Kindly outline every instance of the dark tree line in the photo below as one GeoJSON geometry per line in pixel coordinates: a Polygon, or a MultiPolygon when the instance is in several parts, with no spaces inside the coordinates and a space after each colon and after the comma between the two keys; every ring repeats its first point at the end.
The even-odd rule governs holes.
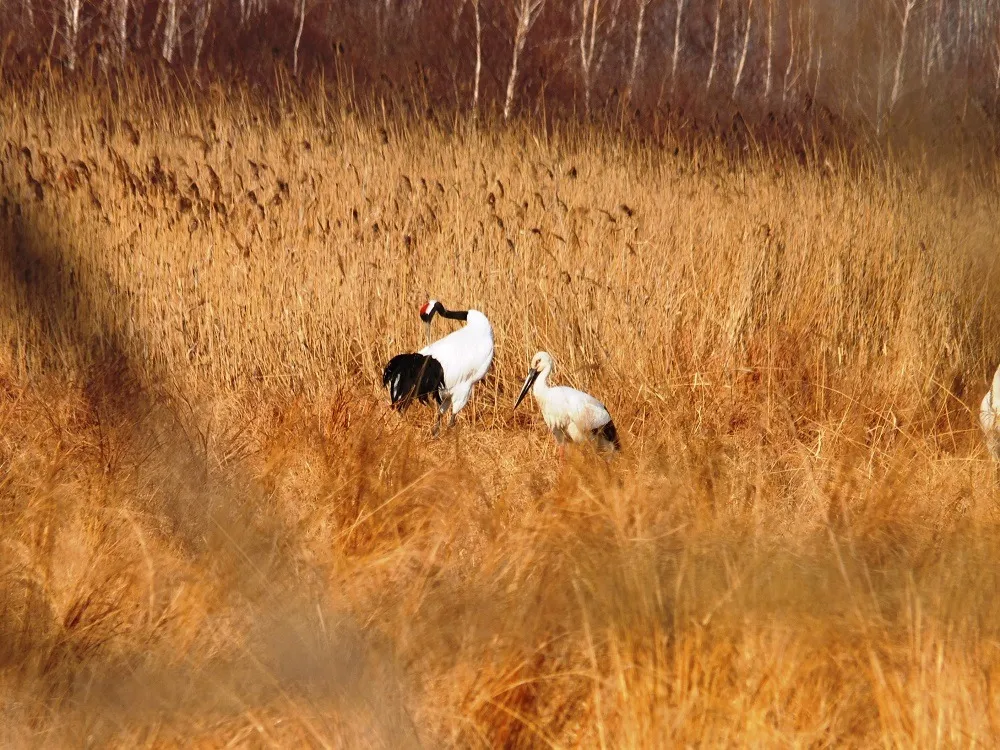
{"type": "Polygon", "coordinates": [[[187,71],[193,78],[229,73],[269,82],[277,64],[301,78],[323,71],[369,94],[406,96],[415,104],[493,114],[504,119],[529,111],[583,118],[599,116],[653,117],[661,113],[697,118],[736,114],[753,121],[793,117],[809,112],[879,133],[899,118],[993,118],[1000,110],[1000,0],[491,0],[1,0],[0,29],[6,42],[4,69],[8,76],[52,60],[71,70],[96,71],[139,65],[187,71]]]}

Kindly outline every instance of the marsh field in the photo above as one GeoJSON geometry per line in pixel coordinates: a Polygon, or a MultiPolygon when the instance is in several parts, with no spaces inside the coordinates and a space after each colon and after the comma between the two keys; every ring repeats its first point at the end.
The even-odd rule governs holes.
{"type": "Polygon", "coordinates": [[[140,82],[104,88],[44,79],[0,91],[0,738],[5,747],[681,747],[988,747],[1000,744],[1000,488],[975,418],[1000,353],[998,165],[844,148],[733,147],[669,131],[656,140],[599,127],[540,127],[528,119],[496,128],[464,116],[447,123],[353,106],[349,98],[292,89],[265,102],[248,89],[209,86],[193,97],[140,82]],[[455,428],[431,440],[432,409],[415,406],[403,418],[389,409],[380,370],[391,355],[423,345],[417,308],[429,298],[486,312],[495,327],[496,361],[455,428]],[[612,462],[578,449],[561,462],[533,403],[511,410],[532,352],[552,352],[559,382],[590,390],[609,406],[625,448],[612,462]]]}

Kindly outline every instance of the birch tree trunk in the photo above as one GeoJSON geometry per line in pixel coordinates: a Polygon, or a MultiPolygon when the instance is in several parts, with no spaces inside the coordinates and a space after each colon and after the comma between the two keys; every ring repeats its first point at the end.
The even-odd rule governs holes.
{"type": "Polygon", "coordinates": [[[117,0],[115,8],[115,18],[114,22],[119,50],[120,59],[123,63],[126,59],[128,44],[128,35],[127,31],[129,0],[117,0]]]}
{"type": "Polygon", "coordinates": [[[176,0],[166,0],[167,5],[165,23],[163,35],[162,56],[168,63],[171,63],[176,43],[178,24],[176,0]]]}
{"type": "Polygon", "coordinates": [[[641,52],[642,37],[645,13],[650,0],[640,0],[636,24],[632,58],[626,93],[627,98],[631,99],[635,84],[641,52]]]}
{"type": "Polygon", "coordinates": [[[196,72],[198,70],[206,36],[211,19],[212,4],[212,0],[201,0],[196,15],[194,32],[195,34],[195,54],[193,66],[196,72]]]}
{"type": "Polygon", "coordinates": [[[593,63],[596,38],[597,15],[599,10],[600,0],[582,0],[581,25],[579,36],[580,59],[583,81],[586,117],[590,117],[591,74],[593,63]]]}
{"type": "Polygon", "coordinates": [[[686,0],[676,0],[676,13],[672,56],[671,67],[671,93],[675,92],[677,66],[678,62],[681,43],[681,38],[680,34],[684,7],[686,0]]]}
{"type": "Polygon", "coordinates": [[[903,66],[907,44],[907,34],[909,22],[916,0],[906,0],[902,13],[901,34],[899,49],[897,56],[894,75],[894,81],[889,104],[890,111],[895,106],[901,92],[903,73],[903,66]]]}
{"type": "Polygon", "coordinates": [[[721,20],[721,12],[723,4],[723,0],[719,0],[717,6],[714,28],[714,34],[711,61],[706,83],[706,95],[710,91],[716,68],[717,62],[719,40],[721,20]]]}
{"type": "Polygon", "coordinates": [[[747,8],[747,18],[743,37],[742,48],[735,75],[732,96],[733,100],[735,100],[746,61],[748,48],[752,17],[753,5],[753,0],[749,0],[747,8]]]}
{"type": "Polygon", "coordinates": [[[482,31],[479,7],[479,0],[472,0],[473,7],[476,38],[476,58],[474,76],[473,98],[472,107],[474,116],[478,118],[478,114],[480,83],[482,63],[482,31]]]}
{"type": "Polygon", "coordinates": [[[786,103],[790,88],[794,82],[790,78],[795,58],[796,48],[796,39],[794,23],[790,7],[787,16],[788,22],[789,44],[789,54],[787,63],[784,74],[782,88],[782,105],[786,103]]]}
{"type": "Polygon", "coordinates": [[[523,51],[528,33],[532,25],[543,7],[545,0],[520,0],[516,13],[516,26],[511,65],[507,83],[503,116],[505,121],[509,120],[511,114],[517,79],[520,56],[523,51]]]}
{"type": "Polygon", "coordinates": [[[817,100],[822,67],[823,53],[823,48],[821,43],[818,47],[816,70],[816,74],[814,82],[812,97],[813,103],[817,100]]]}
{"type": "Polygon", "coordinates": [[[764,97],[766,101],[769,99],[772,86],[772,69],[773,47],[773,6],[774,0],[767,0],[768,5],[767,12],[767,21],[768,25],[767,32],[767,50],[764,97]]]}
{"type": "Polygon", "coordinates": [[[300,44],[304,28],[304,22],[306,13],[305,0],[299,0],[298,9],[299,22],[293,50],[293,74],[298,77],[299,65],[299,52],[300,44]]]}
{"type": "Polygon", "coordinates": [[[77,59],[77,51],[79,32],[80,15],[82,0],[64,0],[63,11],[66,28],[66,38],[67,54],[66,56],[67,64],[70,70],[75,70],[77,59]]]}

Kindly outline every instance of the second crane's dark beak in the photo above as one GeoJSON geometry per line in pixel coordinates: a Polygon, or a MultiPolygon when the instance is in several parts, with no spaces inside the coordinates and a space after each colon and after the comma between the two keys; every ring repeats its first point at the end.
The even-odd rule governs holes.
{"type": "Polygon", "coordinates": [[[527,394],[531,389],[535,381],[539,375],[539,371],[535,369],[531,369],[528,374],[518,397],[514,406],[515,411],[527,394]]]}

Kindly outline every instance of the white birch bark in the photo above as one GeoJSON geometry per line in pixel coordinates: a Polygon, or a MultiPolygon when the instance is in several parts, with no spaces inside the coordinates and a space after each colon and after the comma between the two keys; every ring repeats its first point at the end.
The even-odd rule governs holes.
{"type": "Polygon", "coordinates": [[[509,120],[511,114],[516,87],[520,57],[523,51],[528,34],[532,25],[543,7],[545,0],[520,0],[516,13],[516,25],[511,64],[507,83],[503,116],[505,121],[509,120]]]}

